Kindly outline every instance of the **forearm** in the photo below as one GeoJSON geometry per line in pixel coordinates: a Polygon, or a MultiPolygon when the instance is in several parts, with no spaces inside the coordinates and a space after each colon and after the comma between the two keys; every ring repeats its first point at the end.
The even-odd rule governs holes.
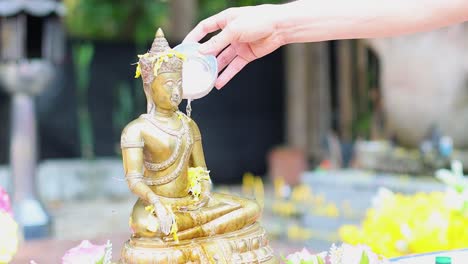
{"type": "Polygon", "coordinates": [[[431,30],[468,20],[468,1],[464,0],[358,0],[351,1],[325,0],[299,0],[279,7],[279,13],[276,28],[286,44],[290,43],[311,42],[338,39],[367,38],[387,37],[404,34],[431,30]]]}
{"type": "Polygon", "coordinates": [[[141,178],[133,177],[130,175],[131,176],[127,176],[127,181],[130,191],[144,201],[148,203],[152,203],[160,198],[155,194],[154,193],[149,186],[144,183],[141,178]]]}
{"type": "Polygon", "coordinates": [[[138,146],[133,142],[138,142],[141,140],[135,140],[132,142],[122,142],[122,153],[125,176],[130,191],[144,201],[150,203],[158,198],[154,193],[152,189],[143,181],[143,150],[142,146],[138,146]]]}

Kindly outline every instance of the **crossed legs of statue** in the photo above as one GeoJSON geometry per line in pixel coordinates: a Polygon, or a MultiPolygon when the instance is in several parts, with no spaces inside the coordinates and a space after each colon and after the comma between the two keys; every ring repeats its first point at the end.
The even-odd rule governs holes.
{"type": "MultiPolygon", "coordinates": [[[[223,234],[241,229],[244,227],[254,223],[259,217],[261,213],[260,207],[255,201],[247,199],[224,194],[218,194],[214,193],[208,204],[201,208],[193,211],[179,212],[175,212],[176,220],[178,224],[178,236],[179,240],[183,240],[219,234],[223,234]]],[[[135,237],[162,237],[162,234],[158,232],[156,233],[148,231],[145,223],[140,221],[139,223],[132,223],[135,237]]],[[[139,211],[144,210],[144,206],[139,206],[137,202],[134,209],[134,213],[141,214],[139,211]]],[[[162,238],[167,241],[172,241],[172,236],[162,238]]]]}

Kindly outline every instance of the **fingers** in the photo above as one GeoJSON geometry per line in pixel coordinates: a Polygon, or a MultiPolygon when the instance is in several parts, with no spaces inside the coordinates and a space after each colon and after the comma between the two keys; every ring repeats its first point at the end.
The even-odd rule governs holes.
{"type": "Polygon", "coordinates": [[[198,23],[196,27],[190,32],[188,34],[183,41],[184,42],[198,42],[204,37],[208,34],[223,28],[225,27],[227,19],[227,13],[228,12],[224,11],[205,19],[198,23]]]}
{"type": "Polygon", "coordinates": [[[170,231],[172,224],[172,219],[170,215],[168,215],[168,213],[166,209],[160,205],[158,206],[156,206],[156,213],[158,218],[160,222],[160,229],[163,234],[167,235],[171,232],[170,231]]]}
{"type": "Polygon", "coordinates": [[[171,227],[172,223],[170,220],[170,217],[166,216],[167,217],[161,218],[161,232],[165,234],[166,235],[168,235],[170,232],[171,227]]]}
{"type": "Polygon", "coordinates": [[[223,51],[222,51],[220,55],[218,55],[217,60],[218,68],[218,72],[219,72],[225,68],[236,56],[236,50],[232,45],[228,47],[223,51]]]}
{"type": "Polygon", "coordinates": [[[219,33],[201,45],[199,51],[203,54],[209,54],[216,55],[233,42],[238,39],[238,33],[235,29],[234,31],[233,28],[232,23],[227,26],[219,33]]]}
{"type": "Polygon", "coordinates": [[[235,57],[229,65],[224,71],[218,78],[214,86],[218,89],[220,89],[225,86],[226,83],[230,81],[233,77],[243,69],[249,62],[243,58],[238,56],[239,57],[235,57]]]}

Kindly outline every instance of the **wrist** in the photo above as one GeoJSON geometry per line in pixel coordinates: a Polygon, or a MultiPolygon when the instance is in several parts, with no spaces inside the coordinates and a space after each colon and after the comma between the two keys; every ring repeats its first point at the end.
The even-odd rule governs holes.
{"type": "Polygon", "coordinates": [[[275,30],[285,46],[285,44],[312,42],[316,42],[342,38],[341,34],[344,29],[349,30],[349,25],[350,21],[348,9],[348,5],[339,1],[339,4],[335,1],[330,2],[313,0],[298,0],[286,4],[278,5],[275,20],[275,30]]]}
{"type": "Polygon", "coordinates": [[[271,9],[273,9],[272,14],[274,29],[274,35],[276,35],[276,39],[280,39],[281,46],[291,43],[290,33],[292,21],[291,20],[291,12],[294,12],[296,2],[291,3],[272,5],[271,9]]]}
{"type": "Polygon", "coordinates": [[[304,42],[303,37],[305,32],[304,31],[310,24],[311,13],[315,10],[311,0],[297,0],[285,4],[275,5],[274,17],[275,21],[274,20],[275,33],[278,39],[280,39],[283,45],[301,42],[304,42]]]}
{"type": "Polygon", "coordinates": [[[160,202],[159,196],[158,196],[152,192],[149,192],[147,195],[147,199],[150,204],[156,204],[160,202]]]}

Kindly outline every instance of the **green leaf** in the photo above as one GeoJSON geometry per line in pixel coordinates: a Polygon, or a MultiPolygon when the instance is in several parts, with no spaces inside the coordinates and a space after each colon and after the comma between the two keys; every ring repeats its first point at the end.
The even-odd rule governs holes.
{"type": "Polygon", "coordinates": [[[319,256],[317,256],[317,263],[320,264],[325,264],[325,261],[319,256]]]}
{"type": "Polygon", "coordinates": [[[92,122],[89,111],[88,111],[87,107],[79,106],[78,109],[79,131],[80,142],[81,150],[82,157],[89,159],[94,159],[94,154],[93,133],[92,122]]]}
{"type": "Polygon", "coordinates": [[[364,250],[362,253],[361,259],[359,264],[369,264],[369,259],[366,252],[364,250]]]}
{"type": "Polygon", "coordinates": [[[95,263],[96,264],[104,264],[104,255],[100,260],[95,263]]]}
{"type": "Polygon", "coordinates": [[[280,255],[280,257],[284,263],[285,262],[287,264],[289,264],[288,260],[282,255],[280,255]]]}

